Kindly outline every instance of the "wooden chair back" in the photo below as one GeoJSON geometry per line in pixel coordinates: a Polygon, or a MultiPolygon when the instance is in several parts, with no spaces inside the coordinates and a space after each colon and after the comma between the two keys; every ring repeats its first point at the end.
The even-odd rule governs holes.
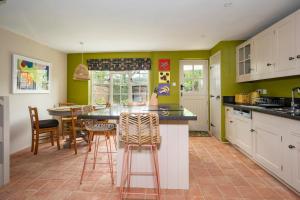
{"type": "Polygon", "coordinates": [[[143,145],[150,144],[152,145],[161,143],[160,142],[159,121],[159,117],[157,113],[131,113],[123,112],[125,113],[121,113],[119,121],[120,121],[120,123],[121,141],[125,143],[126,144],[130,144],[143,145]]]}
{"type": "Polygon", "coordinates": [[[30,116],[31,124],[32,131],[36,130],[34,129],[39,130],[39,118],[38,114],[37,107],[34,107],[28,106],[30,116]]]}
{"type": "Polygon", "coordinates": [[[83,114],[84,113],[88,113],[94,111],[94,106],[90,105],[86,105],[88,106],[84,106],[82,109],[83,114]]]}

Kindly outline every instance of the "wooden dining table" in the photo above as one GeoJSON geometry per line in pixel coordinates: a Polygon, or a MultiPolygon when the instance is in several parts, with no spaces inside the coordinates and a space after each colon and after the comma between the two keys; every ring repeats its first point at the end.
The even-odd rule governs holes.
{"type": "MultiPolygon", "coordinates": [[[[70,117],[71,115],[71,109],[74,108],[81,108],[82,110],[83,111],[85,107],[89,106],[87,105],[72,105],[68,106],[61,106],[47,109],[49,115],[50,115],[54,117],[70,117]]],[[[66,138],[63,145],[63,148],[69,148],[70,146],[70,142],[69,138],[66,138]]],[[[100,105],[95,107],[97,108],[95,109],[102,109],[106,107],[105,105],[100,105]]],[[[76,137],[82,137],[87,141],[85,138],[85,134],[86,135],[83,131],[81,134],[76,137]]],[[[79,113],[82,114],[88,114],[86,113],[79,113]]]]}

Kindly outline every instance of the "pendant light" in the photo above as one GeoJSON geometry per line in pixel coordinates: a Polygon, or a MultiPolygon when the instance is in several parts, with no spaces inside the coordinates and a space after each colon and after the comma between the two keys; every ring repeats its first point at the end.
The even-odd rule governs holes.
{"type": "Polygon", "coordinates": [[[81,59],[81,64],[78,65],[75,69],[73,76],[73,80],[90,80],[88,67],[87,66],[83,64],[83,47],[84,43],[82,42],[80,42],[81,48],[82,46],[81,59]]]}

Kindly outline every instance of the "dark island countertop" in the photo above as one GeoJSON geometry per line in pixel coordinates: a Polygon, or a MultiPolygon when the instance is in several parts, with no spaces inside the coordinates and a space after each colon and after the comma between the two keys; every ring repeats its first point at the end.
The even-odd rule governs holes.
{"type": "Polygon", "coordinates": [[[267,114],[273,115],[275,116],[287,118],[295,120],[299,120],[300,122],[300,115],[294,115],[289,112],[289,108],[288,107],[284,108],[266,108],[258,106],[247,105],[243,105],[231,103],[224,103],[224,106],[227,106],[235,108],[244,110],[248,110],[262,113],[267,114]]]}
{"type": "Polygon", "coordinates": [[[84,119],[95,119],[99,120],[114,119],[119,119],[120,114],[123,112],[140,113],[144,113],[153,112],[158,113],[160,121],[161,120],[181,120],[185,121],[190,120],[197,120],[197,116],[188,110],[178,105],[161,105],[157,106],[113,106],[109,108],[104,108],[88,113],[84,113],[78,116],[79,118],[84,119]]]}

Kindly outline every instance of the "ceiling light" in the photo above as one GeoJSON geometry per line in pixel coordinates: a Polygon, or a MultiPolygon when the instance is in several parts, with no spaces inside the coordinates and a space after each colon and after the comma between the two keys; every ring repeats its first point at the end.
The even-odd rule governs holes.
{"type": "Polygon", "coordinates": [[[73,80],[90,80],[88,68],[87,66],[83,64],[83,47],[84,43],[82,42],[80,42],[81,48],[82,46],[81,59],[81,64],[77,65],[77,67],[75,69],[73,76],[73,80]]]}

